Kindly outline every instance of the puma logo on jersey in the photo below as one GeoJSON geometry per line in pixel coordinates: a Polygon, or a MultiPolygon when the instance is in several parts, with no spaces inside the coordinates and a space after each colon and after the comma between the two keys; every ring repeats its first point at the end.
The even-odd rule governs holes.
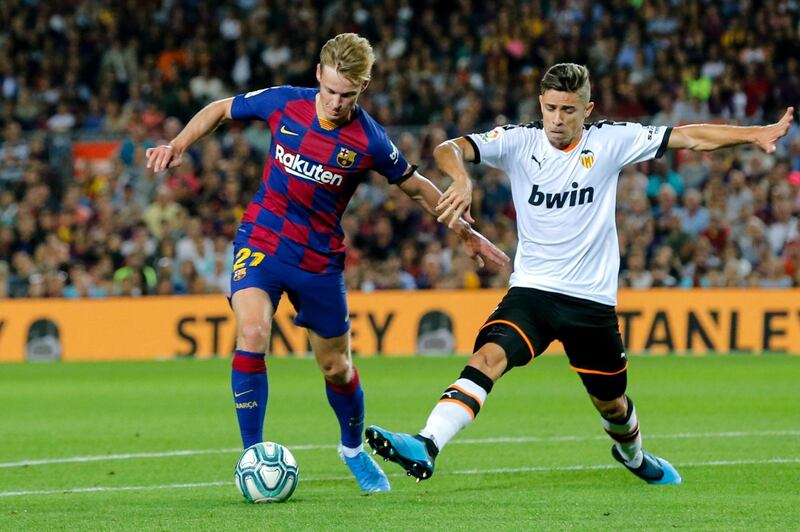
{"type": "Polygon", "coordinates": [[[540,169],[541,169],[542,163],[544,161],[539,161],[534,154],[533,156],[532,154],[531,158],[533,161],[537,163],[540,169]]]}
{"type": "Polygon", "coordinates": [[[547,208],[562,208],[566,206],[573,207],[577,205],[582,205],[593,202],[594,192],[594,187],[589,187],[578,189],[578,183],[573,182],[571,186],[573,190],[553,194],[540,191],[538,185],[534,184],[529,198],[528,203],[534,206],[544,206],[547,208]]]}

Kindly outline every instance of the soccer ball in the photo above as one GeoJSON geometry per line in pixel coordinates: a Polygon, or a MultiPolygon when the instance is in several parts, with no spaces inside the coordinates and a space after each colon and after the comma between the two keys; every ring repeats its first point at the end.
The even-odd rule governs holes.
{"type": "Polygon", "coordinates": [[[293,455],[286,447],[274,442],[262,442],[251,446],[244,450],[235,468],[235,484],[242,495],[250,502],[258,503],[267,502],[284,502],[293,494],[299,480],[299,467],[293,455]]]}

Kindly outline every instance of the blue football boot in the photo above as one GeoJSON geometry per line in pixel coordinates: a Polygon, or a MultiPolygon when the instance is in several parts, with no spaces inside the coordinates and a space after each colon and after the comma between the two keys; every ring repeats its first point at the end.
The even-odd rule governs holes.
{"type": "Polygon", "coordinates": [[[636,468],[629,467],[625,462],[615,444],[611,451],[613,458],[622,464],[634,474],[643,480],[650,484],[657,484],[661,485],[670,484],[681,484],[682,478],[672,464],[665,460],[642,450],[643,458],[641,465],[636,468]]]}
{"type": "Polygon", "coordinates": [[[373,425],[367,428],[365,432],[367,441],[374,451],[385,459],[396,463],[405,469],[408,475],[415,477],[418,481],[430,478],[434,472],[435,446],[431,440],[427,440],[420,436],[401,433],[395,433],[373,425]]]}
{"type": "Polygon", "coordinates": [[[366,493],[377,493],[390,491],[391,487],[388,478],[378,465],[367,452],[362,450],[359,454],[354,457],[348,457],[344,456],[340,444],[338,451],[339,455],[351,471],[358,483],[362,491],[366,493]]]}

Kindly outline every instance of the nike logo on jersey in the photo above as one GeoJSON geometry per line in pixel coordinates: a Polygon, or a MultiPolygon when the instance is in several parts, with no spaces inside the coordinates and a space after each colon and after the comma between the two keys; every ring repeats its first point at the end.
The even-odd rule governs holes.
{"type": "Polygon", "coordinates": [[[238,393],[234,392],[234,397],[237,398],[245,394],[249,393],[253,391],[252,389],[242,392],[238,393]]]}
{"type": "Polygon", "coordinates": [[[589,187],[578,189],[578,183],[573,182],[571,186],[573,190],[553,194],[540,191],[538,185],[534,184],[529,198],[528,203],[534,206],[543,206],[547,208],[562,208],[566,206],[571,207],[593,202],[594,192],[594,187],[589,187]]]}
{"type": "Polygon", "coordinates": [[[280,129],[280,132],[287,135],[294,136],[299,136],[299,134],[291,131],[287,129],[285,125],[282,125],[280,129]]]}

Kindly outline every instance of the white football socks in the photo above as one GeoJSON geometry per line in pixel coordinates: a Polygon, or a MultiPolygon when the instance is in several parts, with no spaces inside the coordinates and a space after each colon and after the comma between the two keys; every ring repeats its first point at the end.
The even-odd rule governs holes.
{"type": "Polygon", "coordinates": [[[363,443],[356,448],[350,448],[340,444],[341,453],[342,451],[343,456],[349,458],[353,458],[359,455],[363,450],[363,443]]]}
{"type": "Polygon", "coordinates": [[[628,414],[627,421],[623,423],[614,423],[606,419],[601,417],[602,423],[605,430],[616,443],[617,449],[629,467],[635,468],[640,466],[643,460],[642,447],[642,440],[635,408],[632,401],[628,397],[628,414]]]}
{"type": "Polygon", "coordinates": [[[487,391],[473,381],[460,377],[454,384],[447,388],[436,405],[431,412],[424,428],[420,431],[420,435],[433,440],[440,451],[456,434],[471,423],[478,413],[487,395],[487,391]]]}

